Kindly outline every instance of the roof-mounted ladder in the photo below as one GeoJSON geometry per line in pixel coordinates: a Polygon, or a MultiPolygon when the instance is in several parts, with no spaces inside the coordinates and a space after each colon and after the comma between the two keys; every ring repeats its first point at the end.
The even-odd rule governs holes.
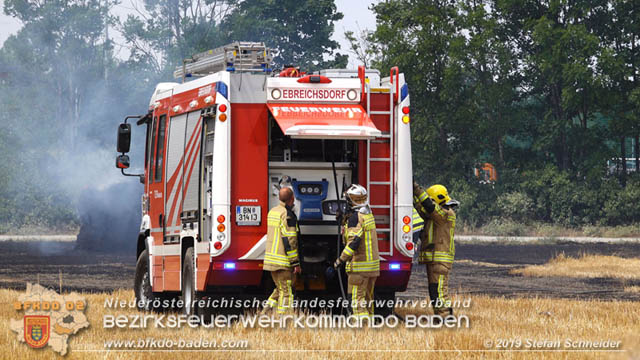
{"type": "Polygon", "coordinates": [[[248,72],[271,72],[272,54],[272,49],[266,47],[263,42],[235,42],[230,44],[197,54],[188,59],[183,60],[183,65],[174,71],[174,78],[182,78],[184,83],[185,77],[198,76],[204,76],[221,71],[248,72]]]}

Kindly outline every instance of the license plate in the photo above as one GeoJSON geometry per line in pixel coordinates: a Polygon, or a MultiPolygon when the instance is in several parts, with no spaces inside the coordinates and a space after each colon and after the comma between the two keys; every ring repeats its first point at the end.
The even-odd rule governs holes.
{"type": "Polygon", "coordinates": [[[254,225],[260,225],[261,219],[261,206],[236,206],[236,221],[237,225],[241,226],[254,225]]]}

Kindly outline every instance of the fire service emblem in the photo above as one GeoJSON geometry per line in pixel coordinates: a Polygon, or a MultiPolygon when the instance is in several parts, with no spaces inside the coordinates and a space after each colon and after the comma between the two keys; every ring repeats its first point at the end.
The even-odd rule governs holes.
{"type": "Polygon", "coordinates": [[[27,344],[33,348],[40,348],[44,347],[47,343],[49,339],[50,335],[50,316],[42,316],[26,315],[24,318],[24,338],[27,344]]]}

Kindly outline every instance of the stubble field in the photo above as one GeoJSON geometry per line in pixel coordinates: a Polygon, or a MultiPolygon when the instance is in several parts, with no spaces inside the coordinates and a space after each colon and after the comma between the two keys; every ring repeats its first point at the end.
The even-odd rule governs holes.
{"type": "MultiPolygon", "coordinates": [[[[474,296],[469,309],[457,309],[457,314],[469,316],[470,328],[438,329],[408,329],[401,323],[397,328],[332,330],[328,329],[260,329],[244,328],[238,323],[228,329],[193,328],[169,329],[103,329],[103,316],[107,314],[130,315],[139,313],[133,309],[105,309],[104,302],[107,297],[126,299],[133,297],[131,290],[118,290],[110,293],[84,294],[89,302],[86,312],[91,326],[70,338],[68,359],[177,359],[234,358],[261,359],[266,358],[289,359],[296,356],[311,359],[339,358],[344,359],[385,359],[389,358],[422,359],[426,357],[438,359],[465,358],[534,359],[602,359],[637,358],[640,354],[640,343],[637,335],[640,331],[640,303],[624,301],[588,301],[541,298],[511,298],[483,296],[474,296]],[[221,344],[225,341],[238,344],[247,340],[247,348],[225,349],[158,349],[105,349],[105,341],[152,339],[191,340],[203,339],[221,344]],[[566,340],[575,341],[620,341],[620,351],[597,351],[587,348],[565,348],[566,340]],[[529,344],[542,341],[561,341],[562,349],[532,348],[529,344]],[[506,344],[507,349],[498,349],[501,342],[506,344]]],[[[16,341],[16,334],[7,329],[9,320],[20,316],[10,305],[20,295],[16,290],[0,290],[0,325],[3,329],[3,358],[19,359],[60,357],[48,348],[36,350],[16,341]]],[[[398,314],[430,314],[428,310],[417,308],[398,308],[398,314]]]]}
{"type": "MultiPolygon", "coordinates": [[[[66,244],[49,245],[0,243],[1,257],[0,286],[0,327],[1,359],[61,358],[49,348],[35,350],[16,340],[16,334],[9,329],[10,319],[21,319],[22,313],[14,310],[12,304],[23,290],[25,282],[39,280],[42,285],[58,290],[60,272],[63,277],[63,292],[80,292],[88,301],[87,315],[91,325],[70,338],[68,359],[212,359],[223,358],[252,359],[329,358],[352,359],[494,358],[503,359],[632,359],[640,357],[640,303],[639,280],[633,276],[617,276],[611,273],[599,273],[595,262],[590,276],[557,272],[571,266],[585,267],[585,261],[577,262],[573,258],[591,260],[583,254],[613,257],[622,264],[629,265],[629,261],[640,256],[640,244],[613,245],[609,244],[459,244],[451,282],[455,300],[472,299],[470,308],[457,308],[455,314],[469,316],[469,328],[439,329],[407,329],[402,322],[395,328],[369,329],[264,329],[246,328],[237,323],[228,329],[199,328],[163,329],[105,329],[102,322],[105,315],[143,315],[135,309],[106,309],[103,304],[107,298],[132,299],[133,255],[76,252],[66,244]],[[236,348],[176,349],[143,348],[105,349],[105,341],[134,340],[204,340],[236,344],[236,348]],[[567,341],[620,341],[619,351],[598,351],[592,347],[565,347],[567,341]],[[536,269],[537,274],[527,273],[527,269],[536,269]]],[[[424,299],[427,295],[423,268],[416,266],[407,292],[397,294],[401,299],[424,299]]],[[[430,308],[397,308],[399,315],[431,315],[430,308]]]]}

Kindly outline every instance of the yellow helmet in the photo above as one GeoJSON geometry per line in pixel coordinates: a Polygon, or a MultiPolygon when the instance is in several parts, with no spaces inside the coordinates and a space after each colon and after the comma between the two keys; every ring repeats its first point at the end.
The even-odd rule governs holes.
{"type": "Polygon", "coordinates": [[[433,185],[427,189],[427,193],[431,199],[433,199],[437,204],[442,205],[452,200],[449,196],[447,189],[443,185],[437,184],[433,185]]]}

